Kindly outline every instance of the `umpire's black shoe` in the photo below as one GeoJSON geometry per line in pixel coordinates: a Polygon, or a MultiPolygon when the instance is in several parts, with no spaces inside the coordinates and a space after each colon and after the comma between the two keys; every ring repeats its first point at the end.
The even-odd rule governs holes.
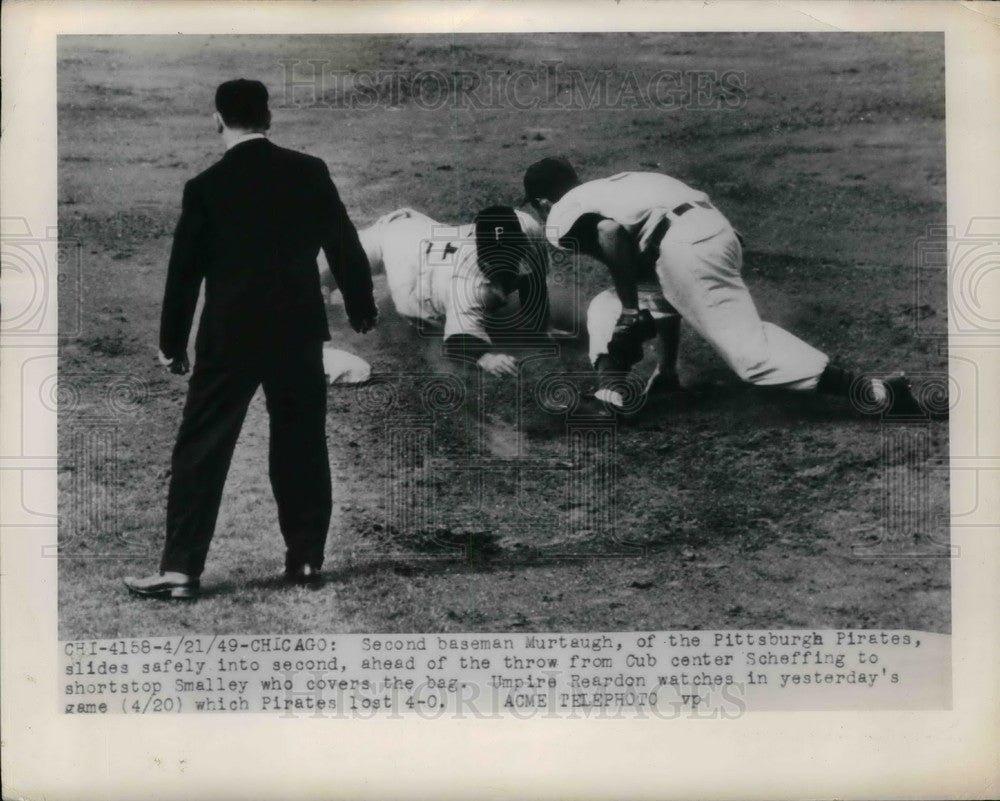
{"type": "Polygon", "coordinates": [[[200,580],[178,573],[169,575],[182,578],[168,578],[163,572],[142,578],[126,577],[124,582],[129,591],[138,596],[163,600],[192,600],[198,597],[200,590],[200,580]]]}
{"type": "Polygon", "coordinates": [[[322,583],[322,575],[321,570],[308,563],[302,563],[296,566],[286,568],[284,576],[286,581],[291,584],[299,586],[315,587],[322,583]]]}

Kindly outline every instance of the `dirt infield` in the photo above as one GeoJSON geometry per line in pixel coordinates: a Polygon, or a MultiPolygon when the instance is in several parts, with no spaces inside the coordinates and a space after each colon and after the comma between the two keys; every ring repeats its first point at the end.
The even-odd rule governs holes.
{"type": "MultiPolygon", "coordinates": [[[[746,238],[745,277],[763,315],[861,372],[944,377],[947,309],[944,270],[919,269],[920,242],[945,221],[944,50],[939,34],[839,34],[286,37],[62,37],[59,50],[59,236],[69,257],[60,286],[60,635],[63,639],[200,632],[516,631],[856,627],[950,631],[946,422],[886,423],[831,399],[768,394],[743,386],[689,329],[681,342],[681,378],[692,392],[614,429],[581,427],[538,401],[583,384],[588,364],[584,337],[559,347],[523,346],[520,380],[484,377],[443,362],[440,339],[421,336],[393,312],[380,276],[381,327],[367,338],[351,333],[336,302],[329,309],[334,342],[372,362],[375,380],[365,389],[330,389],[328,432],[336,488],[325,587],[315,592],[285,588],[279,581],[283,549],[267,477],[267,416],[260,396],[253,401],[235,456],[199,603],[183,607],[142,603],[127,596],[119,578],[154,569],[161,545],[169,460],[187,384],[156,364],[159,306],[183,184],[222,154],[210,117],[215,85],[236,76],[261,78],[272,92],[274,142],[324,157],[357,226],[403,205],[448,222],[467,221],[484,205],[517,202],[523,168],[543,155],[567,155],[585,180],[628,169],[665,171],[707,192],[746,238]]],[[[552,289],[557,322],[580,329],[586,300],[609,284],[601,267],[587,261],[553,264],[552,289]]]]}

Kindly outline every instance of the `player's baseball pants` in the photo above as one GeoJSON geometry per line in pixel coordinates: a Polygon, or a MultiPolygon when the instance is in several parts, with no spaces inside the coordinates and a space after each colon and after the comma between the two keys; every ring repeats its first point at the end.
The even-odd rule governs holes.
{"type": "MultiPolygon", "coordinates": [[[[615,326],[622,310],[622,305],[615,289],[608,289],[595,296],[589,304],[586,317],[588,333],[589,353],[592,365],[602,355],[607,354],[608,346],[613,334],[615,326]]],[[[638,287],[638,308],[649,311],[656,321],[677,314],[666,301],[660,288],[655,285],[651,286],[643,284],[638,287]]]]}
{"type": "MultiPolygon", "coordinates": [[[[660,243],[656,269],[663,295],[689,325],[712,346],[741,379],[756,385],[801,390],[813,390],[829,360],[827,356],[780,327],[761,320],[742,276],[742,248],[734,231],[717,210],[696,208],[675,221],[660,243]],[[692,242],[691,231],[714,229],[718,232],[692,242]],[[722,229],[705,219],[697,219],[699,215],[717,215],[722,229]]],[[[588,330],[598,334],[598,341],[591,340],[591,358],[606,352],[620,308],[611,316],[611,304],[604,302],[600,322],[588,320],[588,330]]]]}
{"type": "Polygon", "coordinates": [[[403,208],[385,215],[367,228],[359,231],[359,237],[368,257],[373,272],[378,272],[380,266],[384,268],[391,297],[398,313],[406,318],[419,319],[422,315],[421,305],[417,292],[419,281],[421,261],[421,249],[434,235],[435,229],[440,228],[442,224],[419,212],[403,208]]]}

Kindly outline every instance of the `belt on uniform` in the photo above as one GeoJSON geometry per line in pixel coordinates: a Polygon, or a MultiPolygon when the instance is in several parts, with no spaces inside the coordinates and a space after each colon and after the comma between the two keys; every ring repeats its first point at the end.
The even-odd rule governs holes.
{"type": "Polygon", "coordinates": [[[706,201],[698,200],[693,203],[687,202],[681,204],[674,208],[670,213],[674,216],[678,217],[693,209],[696,205],[707,209],[711,209],[713,208],[712,204],[706,201]]]}
{"type": "Polygon", "coordinates": [[[673,209],[657,223],[656,227],[648,238],[650,242],[659,242],[670,227],[671,223],[671,217],[679,217],[698,206],[707,209],[713,209],[711,202],[699,200],[692,202],[685,202],[677,206],[673,209]]]}

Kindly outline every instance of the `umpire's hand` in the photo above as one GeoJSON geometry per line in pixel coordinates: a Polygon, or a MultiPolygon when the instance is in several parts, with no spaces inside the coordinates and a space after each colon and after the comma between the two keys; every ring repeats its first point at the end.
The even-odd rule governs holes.
{"type": "Polygon", "coordinates": [[[183,375],[189,372],[190,368],[189,360],[186,353],[172,359],[166,357],[162,351],[158,351],[158,359],[161,365],[168,368],[171,373],[179,375],[183,375]]]}

